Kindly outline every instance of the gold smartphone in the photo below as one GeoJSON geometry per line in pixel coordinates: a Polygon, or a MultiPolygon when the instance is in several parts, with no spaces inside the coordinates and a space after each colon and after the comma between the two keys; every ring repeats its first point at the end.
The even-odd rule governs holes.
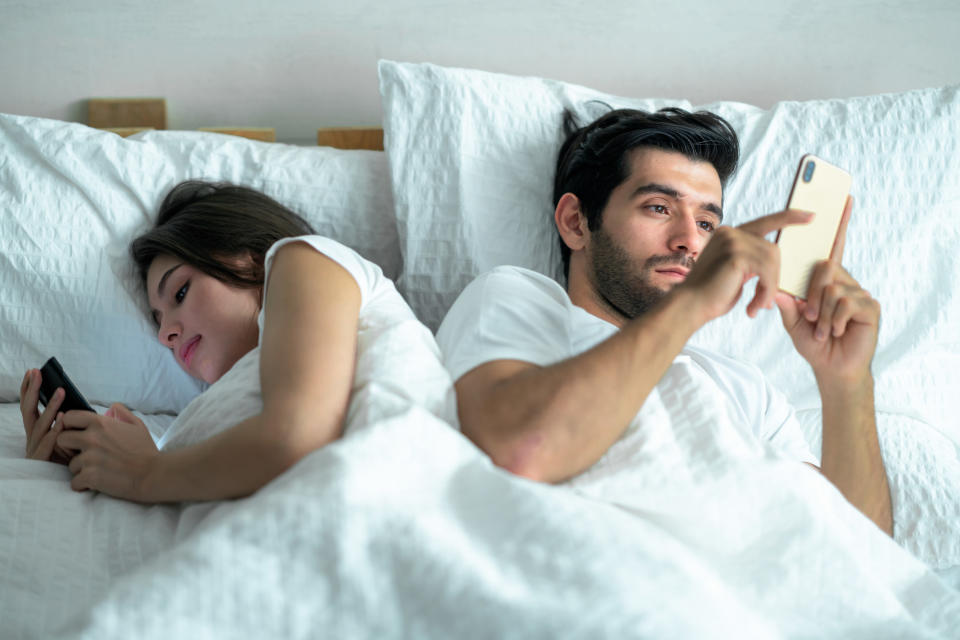
{"type": "Polygon", "coordinates": [[[806,154],[801,159],[786,208],[814,212],[814,218],[809,224],[785,227],[778,233],[776,241],[780,248],[781,258],[779,289],[805,300],[813,269],[817,262],[828,259],[834,244],[851,185],[852,179],[849,173],[812,154],[806,154]]]}

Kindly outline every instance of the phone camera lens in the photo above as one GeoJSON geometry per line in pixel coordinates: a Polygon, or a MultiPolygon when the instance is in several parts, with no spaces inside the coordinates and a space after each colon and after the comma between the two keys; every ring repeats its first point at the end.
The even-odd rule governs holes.
{"type": "Polygon", "coordinates": [[[803,177],[803,182],[809,182],[812,178],[814,171],[815,167],[815,163],[813,161],[809,161],[806,165],[804,170],[803,177]]]}

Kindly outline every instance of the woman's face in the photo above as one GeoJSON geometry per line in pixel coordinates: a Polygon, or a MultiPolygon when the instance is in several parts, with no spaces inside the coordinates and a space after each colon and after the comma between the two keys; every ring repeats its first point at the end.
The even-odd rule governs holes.
{"type": "Polygon", "coordinates": [[[146,284],[149,303],[158,329],[158,339],[165,346],[171,349],[176,360],[184,370],[194,377],[209,383],[215,382],[243,356],[257,345],[259,335],[257,321],[259,302],[256,290],[232,287],[206,274],[180,259],[167,255],[160,255],[153,260],[147,272],[146,284]]]}

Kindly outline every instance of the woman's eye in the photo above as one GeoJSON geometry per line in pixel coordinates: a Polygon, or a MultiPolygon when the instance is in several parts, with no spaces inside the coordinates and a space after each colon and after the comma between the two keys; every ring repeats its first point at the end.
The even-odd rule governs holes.
{"type": "Polygon", "coordinates": [[[175,299],[178,304],[182,302],[186,294],[189,287],[189,280],[175,293],[175,299]]]}

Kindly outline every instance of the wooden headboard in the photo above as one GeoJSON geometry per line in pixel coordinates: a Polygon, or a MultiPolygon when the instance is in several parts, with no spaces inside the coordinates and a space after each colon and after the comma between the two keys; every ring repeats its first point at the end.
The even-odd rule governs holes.
{"type": "MultiPolygon", "coordinates": [[[[166,102],[164,98],[93,98],[88,100],[87,126],[108,130],[125,137],[142,131],[167,129],[166,102]]],[[[317,129],[317,145],[344,149],[383,150],[383,129],[379,127],[335,127],[317,129]]],[[[276,142],[275,129],[270,127],[250,127],[217,126],[200,128],[199,130],[234,135],[267,142],[276,142]]]]}

